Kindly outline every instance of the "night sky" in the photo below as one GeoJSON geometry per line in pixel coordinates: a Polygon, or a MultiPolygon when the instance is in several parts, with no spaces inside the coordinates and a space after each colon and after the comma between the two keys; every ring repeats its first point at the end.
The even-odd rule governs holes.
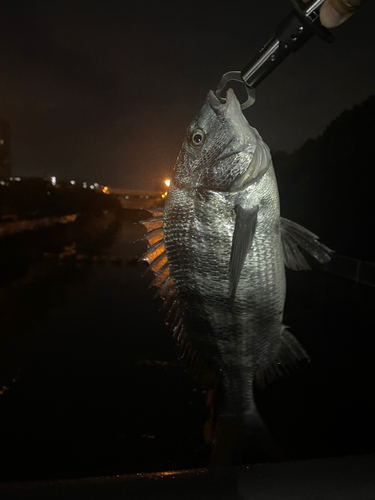
{"type": "MultiPolygon", "coordinates": [[[[215,88],[223,72],[242,69],[274,33],[276,26],[291,10],[288,0],[253,0],[246,2],[228,2],[225,8],[211,1],[161,2],[89,1],[31,0],[22,3],[17,0],[0,5],[0,117],[11,122],[13,176],[39,176],[44,172],[61,178],[103,183],[113,187],[154,189],[157,180],[167,175],[172,169],[187,127],[201,106],[209,89],[215,88]]],[[[334,31],[336,41],[330,45],[314,37],[297,53],[290,56],[258,88],[258,97],[254,106],[245,112],[250,124],[257,128],[272,150],[293,151],[309,138],[318,136],[337,115],[359,103],[375,92],[375,2],[370,1],[350,20],[334,31]]]]}

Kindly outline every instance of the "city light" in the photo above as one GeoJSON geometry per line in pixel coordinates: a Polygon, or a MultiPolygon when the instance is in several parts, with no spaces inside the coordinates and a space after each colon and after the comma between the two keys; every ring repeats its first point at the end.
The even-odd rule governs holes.
{"type": "Polygon", "coordinates": [[[51,176],[51,184],[54,186],[56,186],[56,176],[51,176]]]}
{"type": "Polygon", "coordinates": [[[75,180],[70,180],[70,184],[74,186],[76,184],[75,180]]]}
{"type": "Polygon", "coordinates": [[[99,187],[99,184],[97,183],[95,183],[93,184],[96,189],[100,188],[99,187]]]}
{"type": "Polygon", "coordinates": [[[85,190],[87,187],[87,182],[83,182],[82,185],[85,190]]]}
{"type": "Polygon", "coordinates": [[[166,179],[168,180],[165,180],[165,184],[168,188],[169,187],[171,182],[170,179],[166,179]]]}
{"type": "Polygon", "coordinates": [[[15,177],[14,180],[19,182],[20,180],[21,182],[21,178],[19,177],[15,177]]]}
{"type": "Polygon", "coordinates": [[[105,194],[109,194],[109,190],[108,186],[103,186],[102,188],[102,192],[105,194]]]}
{"type": "Polygon", "coordinates": [[[94,189],[94,185],[90,185],[90,189],[94,190],[92,189],[94,189]]]}

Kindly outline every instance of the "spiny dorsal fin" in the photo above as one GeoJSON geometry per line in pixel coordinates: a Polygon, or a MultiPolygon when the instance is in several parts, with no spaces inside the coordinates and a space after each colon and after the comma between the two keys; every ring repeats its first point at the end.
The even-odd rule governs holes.
{"type": "Polygon", "coordinates": [[[279,347],[257,370],[255,374],[255,379],[259,387],[264,387],[266,383],[268,383],[277,378],[285,373],[289,373],[291,368],[296,366],[298,361],[304,359],[309,362],[310,358],[295,337],[288,331],[286,326],[283,325],[283,329],[281,335],[279,347]]]}
{"type": "Polygon", "coordinates": [[[149,267],[144,274],[150,270],[152,270],[155,274],[167,264],[167,257],[165,253],[166,252],[162,252],[157,255],[157,256],[152,258],[152,259],[149,263],[149,267]]]}
{"type": "Polygon", "coordinates": [[[142,239],[148,240],[148,249],[138,261],[146,261],[149,265],[148,270],[154,271],[155,277],[150,286],[157,286],[158,290],[157,294],[164,300],[163,308],[167,310],[166,320],[171,329],[180,353],[179,357],[183,364],[185,369],[189,372],[191,376],[203,385],[208,386],[213,386],[214,374],[203,359],[195,350],[191,344],[189,337],[185,329],[183,319],[183,309],[178,299],[178,295],[173,283],[165,250],[163,226],[163,209],[148,209],[152,214],[152,218],[139,222],[144,225],[147,231],[142,239]]]}
{"type": "Polygon", "coordinates": [[[162,286],[166,281],[170,274],[168,262],[166,260],[166,262],[159,270],[155,271],[153,271],[155,275],[154,279],[149,286],[150,289],[153,285],[158,287],[162,286]]]}
{"type": "Polygon", "coordinates": [[[163,217],[164,212],[164,208],[158,207],[154,207],[150,208],[146,208],[144,209],[153,215],[153,217],[159,217],[159,216],[163,217]]]}
{"type": "Polygon", "coordinates": [[[138,259],[138,262],[144,261],[148,263],[149,264],[154,261],[156,257],[157,257],[162,253],[164,252],[165,248],[163,238],[152,245],[150,245],[146,252],[138,259]]]}
{"type": "Polygon", "coordinates": [[[333,250],[332,250],[319,242],[319,237],[305,228],[296,223],[281,217],[280,220],[281,238],[283,247],[284,258],[284,262],[287,267],[293,270],[299,270],[310,269],[310,267],[306,261],[299,248],[300,247],[320,263],[326,263],[330,261],[333,250]]]}
{"type": "Polygon", "coordinates": [[[163,224],[163,219],[160,217],[154,217],[147,220],[143,220],[139,222],[144,225],[146,228],[148,233],[149,232],[158,228],[162,228],[163,224]]]}
{"type": "Polygon", "coordinates": [[[164,236],[163,232],[162,227],[161,227],[151,230],[144,235],[138,240],[136,241],[147,240],[150,246],[154,245],[157,241],[163,240],[164,236]]]}
{"type": "Polygon", "coordinates": [[[169,291],[164,297],[164,301],[162,307],[164,309],[166,309],[170,307],[173,302],[177,297],[177,293],[174,287],[171,287],[169,291]]]}
{"type": "Polygon", "coordinates": [[[155,298],[158,296],[165,300],[166,298],[172,290],[175,290],[173,283],[173,282],[170,276],[168,276],[165,282],[158,288],[157,292],[154,297],[155,298]]]}
{"type": "Polygon", "coordinates": [[[234,209],[236,214],[235,228],[234,230],[229,268],[230,278],[230,295],[234,298],[237,287],[243,265],[247,254],[250,250],[256,227],[258,207],[247,209],[242,208],[240,205],[236,205],[234,209]]]}

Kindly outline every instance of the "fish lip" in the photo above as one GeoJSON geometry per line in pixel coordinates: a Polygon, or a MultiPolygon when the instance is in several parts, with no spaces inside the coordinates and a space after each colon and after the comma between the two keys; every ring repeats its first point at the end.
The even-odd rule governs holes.
{"type": "Polygon", "coordinates": [[[226,97],[223,103],[218,96],[211,90],[208,93],[207,98],[206,98],[210,106],[216,114],[225,114],[232,101],[236,99],[236,96],[232,88],[229,88],[226,93],[226,97]]]}
{"type": "Polygon", "coordinates": [[[221,106],[223,104],[219,99],[215,93],[214,94],[213,90],[209,90],[208,94],[206,99],[212,108],[221,106]]]}

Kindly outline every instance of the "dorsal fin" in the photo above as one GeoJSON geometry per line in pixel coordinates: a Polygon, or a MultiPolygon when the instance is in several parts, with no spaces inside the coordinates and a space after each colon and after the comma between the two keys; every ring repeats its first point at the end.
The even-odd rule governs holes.
{"type": "Polygon", "coordinates": [[[155,229],[148,232],[138,240],[137,241],[145,240],[146,239],[150,245],[152,245],[161,240],[164,238],[164,234],[162,228],[160,227],[155,229]]]}
{"type": "Polygon", "coordinates": [[[235,295],[242,268],[247,254],[250,250],[256,227],[258,207],[247,209],[242,208],[240,205],[236,205],[234,209],[236,214],[236,218],[232,244],[231,254],[229,267],[230,279],[230,294],[233,298],[235,295]]]}
{"type": "Polygon", "coordinates": [[[163,226],[163,209],[148,209],[152,214],[152,218],[139,222],[145,226],[147,232],[141,239],[148,241],[148,249],[138,261],[146,261],[149,265],[148,269],[155,273],[155,277],[150,286],[158,286],[158,291],[155,296],[159,295],[164,300],[163,307],[167,312],[166,323],[171,329],[174,338],[179,349],[179,357],[183,364],[185,369],[189,372],[191,376],[203,385],[210,387],[214,384],[214,372],[208,366],[204,359],[196,352],[191,343],[185,328],[183,317],[184,316],[183,309],[178,298],[178,294],[173,284],[173,280],[171,276],[167,256],[165,250],[163,226]]]}
{"type": "Polygon", "coordinates": [[[164,209],[160,207],[154,207],[145,209],[146,210],[154,216],[152,217],[159,217],[159,216],[163,217],[164,211],[164,209]]]}
{"type": "Polygon", "coordinates": [[[157,292],[154,297],[155,299],[158,295],[159,296],[163,299],[167,299],[166,298],[169,294],[171,290],[174,290],[174,287],[173,282],[170,276],[168,276],[166,280],[163,285],[162,285],[158,288],[157,292]]]}

